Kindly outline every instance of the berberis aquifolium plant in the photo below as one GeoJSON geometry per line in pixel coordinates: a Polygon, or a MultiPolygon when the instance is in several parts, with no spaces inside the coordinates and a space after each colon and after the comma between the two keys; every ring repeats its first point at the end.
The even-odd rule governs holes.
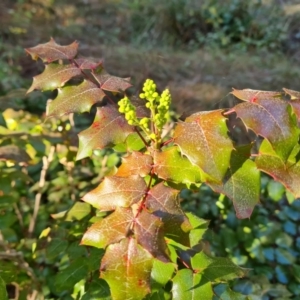
{"type": "Polygon", "coordinates": [[[298,124],[300,117],[300,92],[284,89],[284,93],[249,90],[233,90],[232,94],[243,101],[231,108],[194,113],[182,121],[171,122],[169,113],[171,98],[168,88],[159,93],[152,79],[147,79],[138,98],[126,95],[126,90],[131,87],[130,79],[113,76],[105,72],[102,64],[89,59],[77,58],[78,42],[62,47],[52,39],[48,42],[26,50],[35,60],[39,58],[45,63],[45,70],[35,78],[28,92],[35,90],[50,91],[57,90],[57,97],[47,105],[47,116],[58,118],[66,114],[89,112],[93,105],[98,104],[94,121],[90,127],[79,133],[79,144],[77,159],[82,159],[93,155],[93,150],[110,148],[122,153],[122,163],[115,172],[104,178],[98,187],[84,195],[83,200],[102,213],[98,218],[91,218],[91,225],[82,237],[81,246],[106,249],[100,265],[100,277],[108,283],[112,299],[203,299],[251,299],[233,291],[226,285],[221,283],[245,275],[247,271],[235,265],[229,258],[212,257],[202,241],[208,222],[182,210],[179,197],[180,190],[206,184],[216,192],[225,195],[233,201],[238,218],[249,218],[260,197],[260,171],[265,172],[281,183],[296,197],[300,197],[299,129],[298,124]],[[255,133],[256,138],[244,146],[240,144],[237,132],[230,126],[229,118],[240,119],[247,130],[255,133]]]}

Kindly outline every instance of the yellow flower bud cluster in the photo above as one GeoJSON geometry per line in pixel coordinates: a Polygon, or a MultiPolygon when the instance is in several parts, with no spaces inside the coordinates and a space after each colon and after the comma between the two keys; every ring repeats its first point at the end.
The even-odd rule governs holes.
{"type": "Polygon", "coordinates": [[[136,125],[139,123],[137,119],[136,113],[136,109],[134,105],[130,102],[130,99],[126,96],[118,102],[119,108],[119,112],[124,114],[127,121],[129,125],[136,125]]]}

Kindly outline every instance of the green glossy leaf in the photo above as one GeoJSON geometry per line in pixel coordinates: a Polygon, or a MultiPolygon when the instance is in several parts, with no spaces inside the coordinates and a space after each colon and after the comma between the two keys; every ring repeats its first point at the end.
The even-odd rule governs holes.
{"type": "Polygon", "coordinates": [[[191,263],[194,271],[200,274],[202,274],[204,282],[216,281],[227,280],[236,279],[234,278],[242,277],[246,274],[245,270],[239,267],[232,262],[229,258],[215,257],[211,257],[204,253],[205,252],[201,252],[194,255],[191,259],[191,263]]]}
{"type": "Polygon", "coordinates": [[[138,245],[135,239],[131,238],[123,239],[120,243],[109,245],[103,258],[100,269],[102,278],[106,280],[110,286],[112,297],[115,300],[133,299],[137,300],[142,299],[150,292],[150,278],[153,261],[152,257],[148,252],[138,245]]]}
{"type": "Polygon", "coordinates": [[[6,285],[3,279],[0,276],[0,299],[4,300],[8,300],[8,297],[6,289],[6,285]]]}
{"type": "Polygon", "coordinates": [[[268,91],[256,90],[248,89],[238,90],[233,88],[233,91],[230,93],[232,94],[239,99],[244,101],[255,102],[258,100],[270,99],[275,98],[280,98],[282,97],[282,93],[280,92],[268,91]]]}
{"type": "Polygon", "coordinates": [[[211,283],[206,281],[202,282],[204,277],[200,274],[193,273],[193,271],[189,269],[183,269],[178,271],[176,275],[173,279],[173,283],[172,290],[173,300],[181,300],[185,299],[192,300],[211,300],[213,296],[213,292],[212,288],[211,283]]]}
{"type": "Polygon", "coordinates": [[[160,218],[164,224],[164,230],[166,235],[172,239],[176,241],[185,245],[189,245],[189,232],[192,228],[191,224],[190,224],[188,219],[182,210],[180,206],[178,195],[178,191],[169,187],[163,185],[163,183],[159,183],[150,190],[145,203],[145,207],[154,215],[160,218]]]}
{"type": "Polygon", "coordinates": [[[246,127],[252,129],[256,134],[264,137],[269,141],[277,154],[285,161],[286,161],[294,147],[298,143],[299,131],[296,118],[291,113],[292,109],[288,102],[278,99],[260,99],[253,103],[247,102],[239,104],[232,109],[237,113],[237,116],[242,120],[246,127]]]}
{"type": "Polygon", "coordinates": [[[68,267],[61,271],[59,271],[54,280],[56,289],[59,292],[66,290],[69,290],[73,289],[75,284],[86,277],[88,274],[88,268],[84,258],[78,258],[74,260],[73,260],[68,267]]]}
{"type": "Polygon", "coordinates": [[[163,224],[161,220],[156,216],[147,212],[147,211],[143,210],[135,219],[135,225],[134,230],[137,241],[143,248],[147,250],[156,258],[164,262],[170,261],[168,253],[168,249],[164,237],[164,233],[162,229],[163,224]]]}
{"type": "Polygon", "coordinates": [[[49,42],[42,44],[40,44],[34,47],[25,49],[27,53],[31,55],[32,59],[36,60],[40,58],[45,62],[49,63],[58,60],[71,59],[75,57],[77,53],[78,45],[76,41],[71,44],[66,46],[62,46],[56,43],[54,39],[52,37],[49,42]]]}
{"type": "Polygon", "coordinates": [[[58,238],[53,238],[46,248],[46,256],[48,259],[52,259],[56,258],[61,255],[64,254],[65,251],[68,246],[68,241],[58,238]]]}
{"type": "Polygon", "coordinates": [[[67,65],[53,64],[45,65],[44,71],[39,75],[33,77],[33,82],[31,86],[26,93],[29,93],[36,89],[37,90],[47,91],[48,90],[54,90],[60,87],[64,86],[64,84],[72,78],[81,74],[81,70],[75,66],[71,64],[67,65]]]}
{"type": "Polygon", "coordinates": [[[107,245],[119,242],[119,241],[127,236],[130,232],[130,225],[132,224],[134,217],[131,208],[123,208],[117,207],[115,211],[111,214],[105,218],[100,221],[93,224],[85,233],[82,239],[81,244],[95,247],[100,248],[105,248],[107,245]]]}
{"type": "Polygon", "coordinates": [[[92,155],[93,150],[97,149],[101,149],[118,144],[124,142],[127,136],[134,131],[134,127],[130,126],[127,122],[123,115],[120,114],[115,106],[110,105],[106,105],[105,107],[98,108],[93,124],[87,129],[83,131],[79,134],[79,148],[76,160],[92,155]]]}
{"type": "Polygon", "coordinates": [[[10,160],[19,163],[23,162],[24,163],[28,163],[31,159],[30,157],[24,149],[21,149],[21,148],[14,145],[6,145],[8,146],[4,146],[0,147],[0,161],[3,160],[10,160]]]}
{"type": "Polygon", "coordinates": [[[133,175],[139,175],[143,177],[144,177],[149,174],[152,167],[153,161],[152,156],[138,152],[135,151],[129,154],[129,155],[122,158],[122,163],[117,172],[115,175],[118,176],[123,177],[127,177],[133,175]]]}
{"type": "Polygon", "coordinates": [[[156,151],[154,154],[154,172],[161,178],[165,180],[169,180],[180,183],[189,184],[202,182],[202,176],[203,172],[201,170],[198,166],[192,164],[187,158],[182,156],[179,151],[178,147],[174,146],[167,149],[163,151],[156,151]]]}
{"type": "Polygon", "coordinates": [[[245,218],[249,218],[255,206],[259,202],[260,192],[260,171],[258,170],[256,165],[253,161],[249,159],[251,146],[243,146],[232,152],[229,169],[223,180],[223,185],[220,185],[213,183],[212,184],[208,183],[215,191],[222,193],[229,197],[233,202],[236,212],[237,217],[242,219],[245,218]]]}
{"type": "Polygon", "coordinates": [[[216,296],[216,297],[212,298],[215,300],[251,300],[253,299],[249,297],[233,291],[226,285],[224,284],[219,284],[215,287],[214,288],[214,292],[216,296]]]}
{"type": "Polygon", "coordinates": [[[202,219],[196,216],[191,213],[188,213],[186,214],[191,224],[193,229],[191,230],[189,234],[190,238],[190,243],[191,247],[198,245],[204,234],[207,230],[208,229],[209,221],[205,220],[202,219]]]}
{"type": "Polygon", "coordinates": [[[176,266],[175,264],[170,262],[168,263],[163,262],[159,260],[155,259],[153,263],[153,267],[151,273],[151,286],[152,292],[157,290],[158,291],[162,286],[163,288],[172,277],[174,273],[176,266]]]}
{"type": "Polygon", "coordinates": [[[89,112],[92,105],[98,102],[101,102],[105,95],[102,90],[98,88],[95,84],[89,81],[84,80],[82,83],[77,86],[68,86],[63,88],[59,88],[57,97],[52,101],[50,103],[47,108],[47,117],[58,117],[67,114],[74,113],[78,113],[89,112]]]}
{"type": "Polygon", "coordinates": [[[295,158],[292,154],[287,162],[285,164],[282,160],[275,152],[272,148],[271,144],[266,140],[264,140],[261,145],[259,150],[259,154],[256,158],[255,162],[258,168],[262,171],[268,174],[274,178],[274,180],[281,182],[296,198],[300,197],[300,164],[295,158]]]}
{"type": "Polygon", "coordinates": [[[215,181],[220,182],[223,178],[228,168],[230,159],[230,155],[233,148],[232,142],[228,136],[228,130],[226,124],[226,119],[222,114],[222,110],[215,110],[217,111],[205,112],[201,112],[194,114],[186,119],[185,122],[178,123],[175,129],[174,136],[174,141],[179,147],[182,153],[194,164],[198,166],[206,173],[214,179],[215,181]]]}
{"type": "Polygon", "coordinates": [[[110,75],[111,74],[104,73],[96,74],[98,73],[93,73],[94,78],[99,82],[101,89],[108,91],[115,92],[123,92],[128,88],[132,86],[130,83],[130,78],[122,78],[110,75]]]}
{"type": "Polygon", "coordinates": [[[116,209],[116,207],[128,207],[137,202],[140,201],[146,190],[146,185],[145,181],[141,177],[137,175],[131,176],[126,178],[114,176],[106,177],[100,185],[95,189],[86,194],[83,198],[84,201],[101,210],[102,211],[108,211],[116,209]]]}
{"type": "Polygon", "coordinates": [[[95,278],[94,280],[87,285],[87,292],[79,299],[82,300],[110,300],[112,299],[110,295],[110,290],[108,285],[103,279],[95,278]]]}
{"type": "Polygon", "coordinates": [[[70,209],[56,214],[52,214],[51,216],[55,219],[59,219],[63,218],[66,222],[67,221],[81,220],[91,213],[91,207],[89,204],[81,202],[76,202],[70,209]]]}

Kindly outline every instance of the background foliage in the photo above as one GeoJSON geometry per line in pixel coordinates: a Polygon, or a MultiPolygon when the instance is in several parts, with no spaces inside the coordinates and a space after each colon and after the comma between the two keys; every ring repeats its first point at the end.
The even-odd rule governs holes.
{"type": "MultiPolygon", "coordinates": [[[[16,145],[28,151],[30,158],[24,154],[22,163],[10,163],[0,162],[0,246],[1,258],[0,275],[8,286],[7,290],[11,299],[36,299],[37,291],[42,289],[45,299],[109,299],[108,288],[104,281],[98,279],[98,265],[102,254],[100,250],[87,251],[77,245],[87,224],[86,216],[95,212],[86,206],[79,207],[75,201],[94,186],[114,166],[119,163],[119,157],[109,151],[98,151],[93,158],[75,162],[77,142],[76,133],[89,125],[91,121],[89,117],[79,120],[66,118],[62,121],[51,120],[44,123],[43,111],[48,97],[37,93],[25,97],[25,90],[30,84],[32,75],[37,73],[23,53],[22,49],[54,36],[63,41],[81,40],[81,50],[91,55],[103,53],[108,69],[121,76],[132,76],[138,87],[146,76],[158,79],[162,89],[168,84],[175,99],[175,105],[180,113],[184,110],[193,110],[214,105],[222,99],[232,86],[262,89],[278,89],[284,86],[299,91],[299,13],[295,1],[286,1],[284,6],[272,0],[268,3],[257,1],[201,1],[169,1],[164,4],[155,0],[147,1],[78,1],[72,5],[64,1],[1,1],[0,30],[0,146],[16,145]],[[72,207],[74,212],[66,216],[56,214],[72,207]],[[71,270],[74,275],[70,278],[63,277],[71,270]],[[38,214],[32,226],[32,220],[38,207],[38,214]],[[57,146],[57,151],[53,151],[52,144],[57,146]],[[65,282],[62,287],[55,282],[65,282]],[[35,205],[40,197],[40,206],[35,205]],[[43,180],[43,167],[46,172],[43,180]],[[74,122],[75,129],[70,128],[74,122]]],[[[266,177],[263,180],[262,206],[256,208],[250,220],[236,220],[231,203],[227,199],[219,198],[207,188],[192,194],[186,190],[182,194],[185,207],[201,217],[212,220],[210,224],[211,231],[205,237],[216,254],[231,257],[237,264],[253,269],[247,278],[232,283],[235,290],[252,295],[252,299],[299,299],[300,263],[299,259],[300,241],[298,223],[300,218],[299,199],[291,204],[291,198],[279,184],[275,184],[266,177]]],[[[233,100],[227,97],[220,105],[233,100]]],[[[4,283],[0,282],[0,296],[4,283]]]]}

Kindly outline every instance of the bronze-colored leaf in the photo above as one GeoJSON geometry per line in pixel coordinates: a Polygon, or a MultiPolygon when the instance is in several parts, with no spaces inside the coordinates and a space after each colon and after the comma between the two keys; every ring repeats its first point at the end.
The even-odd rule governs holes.
{"type": "Polygon", "coordinates": [[[280,98],[282,97],[282,93],[280,92],[268,91],[256,90],[248,89],[238,90],[233,88],[233,91],[230,93],[232,94],[239,99],[244,101],[255,102],[258,100],[271,99],[275,98],[280,98]]]}
{"type": "Polygon", "coordinates": [[[130,78],[124,78],[113,76],[107,73],[101,74],[103,73],[97,74],[99,73],[93,73],[93,75],[98,82],[99,82],[101,89],[108,91],[115,92],[123,92],[128,88],[132,86],[130,83],[130,78]]]}

